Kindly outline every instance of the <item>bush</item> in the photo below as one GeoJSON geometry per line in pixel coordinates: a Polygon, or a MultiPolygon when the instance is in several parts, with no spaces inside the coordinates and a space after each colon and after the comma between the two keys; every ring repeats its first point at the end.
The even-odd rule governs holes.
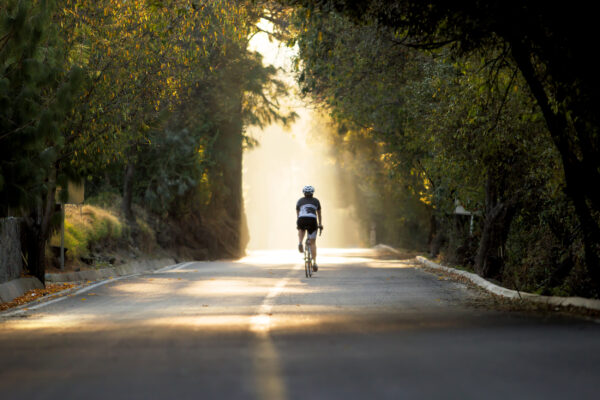
{"type": "Polygon", "coordinates": [[[512,224],[507,243],[507,255],[505,269],[503,275],[503,280],[506,285],[520,290],[546,295],[576,296],[591,297],[592,293],[590,282],[585,269],[584,250],[581,231],[568,200],[564,196],[549,200],[541,200],[536,208],[524,209],[517,214],[512,224]]]}
{"type": "MultiPolygon", "coordinates": [[[[65,218],[65,248],[68,250],[66,254],[67,260],[73,261],[88,256],[92,247],[97,245],[104,246],[109,246],[115,241],[123,236],[123,225],[119,219],[109,211],[90,205],[86,205],[82,207],[67,207],[65,218]]],[[[56,246],[60,244],[60,236],[56,235],[51,239],[51,244],[56,246]]]]}

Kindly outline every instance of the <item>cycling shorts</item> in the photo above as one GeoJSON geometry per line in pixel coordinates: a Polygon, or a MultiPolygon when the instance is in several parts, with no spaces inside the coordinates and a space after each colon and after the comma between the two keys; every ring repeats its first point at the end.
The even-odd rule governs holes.
{"type": "Polygon", "coordinates": [[[297,219],[297,229],[300,230],[307,230],[308,232],[309,238],[313,239],[316,238],[317,228],[318,230],[317,220],[316,218],[308,217],[301,217],[297,219]]]}

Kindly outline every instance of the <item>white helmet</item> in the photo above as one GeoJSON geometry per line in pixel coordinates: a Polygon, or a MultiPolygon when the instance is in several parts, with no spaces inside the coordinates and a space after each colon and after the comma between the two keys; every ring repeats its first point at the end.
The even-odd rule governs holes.
{"type": "Polygon", "coordinates": [[[302,190],[305,195],[308,194],[312,195],[313,194],[315,190],[313,186],[307,185],[308,186],[304,186],[303,190],[302,190]]]}

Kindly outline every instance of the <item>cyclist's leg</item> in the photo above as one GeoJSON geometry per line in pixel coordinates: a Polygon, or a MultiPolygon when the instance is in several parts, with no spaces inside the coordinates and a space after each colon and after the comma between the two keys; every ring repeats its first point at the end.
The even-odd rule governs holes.
{"type": "MultiPolygon", "coordinates": [[[[310,238],[310,247],[312,255],[314,265],[316,266],[317,264],[316,260],[317,252],[316,240],[317,234],[317,230],[316,230],[311,233],[308,233],[308,237],[310,238]]],[[[316,267],[315,270],[316,272],[316,267]]]]}
{"type": "Polygon", "coordinates": [[[302,229],[298,229],[298,235],[299,241],[298,248],[300,252],[301,252],[305,251],[303,249],[302,242],[304,238],[305,234],[306,231],[302,229]]]}

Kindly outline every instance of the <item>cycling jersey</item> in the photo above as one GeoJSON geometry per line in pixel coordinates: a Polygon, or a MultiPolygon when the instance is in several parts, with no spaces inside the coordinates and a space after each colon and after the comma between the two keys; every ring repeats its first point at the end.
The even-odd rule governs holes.
{"type": "Polygon", "coordinates": [[[317,211],[321,209],[320,203],[318,199],[311,197],[304,197],[299,199],[296,206],[296,210],[298,211],[298,218],[304,217],[308,217],[317,219],[317,211]]]}

